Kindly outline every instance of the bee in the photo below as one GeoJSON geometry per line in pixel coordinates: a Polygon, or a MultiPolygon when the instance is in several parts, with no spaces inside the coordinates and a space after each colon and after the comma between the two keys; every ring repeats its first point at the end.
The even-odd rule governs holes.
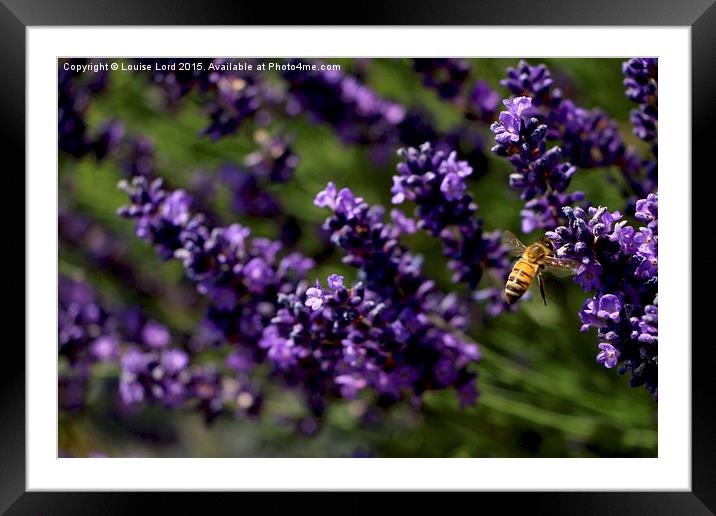
{"type": "Polygon", "coordinates": [[[515,235],[508,231],[503,232],[503,242],[509,246],[514,254],[520,256],[509,275],[504,292],[504,298],[507,303],[513,304],[519,300],[528,289],[535,277],[537,277],[540,293],[546,307],[547,306],[542,277],[542,271],[547,270],[551,272],[573,274],[580,264],[570,259],[557,257],[554,245],[550,239],[544,237],[526,247],[515,235]]]}

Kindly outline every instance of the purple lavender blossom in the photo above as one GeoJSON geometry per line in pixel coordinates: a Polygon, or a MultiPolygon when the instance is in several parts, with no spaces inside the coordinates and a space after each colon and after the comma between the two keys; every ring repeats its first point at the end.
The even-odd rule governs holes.
{"type": "MultiPolygon", "coordinates": [[[[434,327],[424,313],[416,313],[409,307],[402,304],[395,305],[396,300],[382,298],[359,282],[350,288],[344,286],[342,276],[330,275],[328,288],[323,288],[318,281],[314,287],[299,286],[295,293],[280,296],[283,307],[264,331],[261,346],[266,348],[268,358],[281,370],[306,387],[314,414],[320,415],[327,399],[335,397],[354,399],[364,390],[373,391],[380,405],[387,406],[411,395],[419,396],[425,391],[465,385],[474,381],[474,376],[465,369],[480,356],[476,345],[462,342],[434,327]]],[[[463,402],[472,404],[477,393],[464,388],[463,402]]]]}
{"type": "Polygon", "coordinates": [[[645,141],[652,141],[656,139],[657,127],[657,119],[658,113],[656,107],[651,105],[647,106],[641,106],[631,112],[630,119],[633,126],[633,133],[639,138],[645,141]]]}
{"type": "Polygon", "coordinates": [[[236,371],[222,371],[213,365],[205,364],[198,365],[191,363],[192,356],[186,351],[175,347],[149,348],[138,345],[129,345],[123,352],[120,363],[119,393],[121,402],[127,407],[137,409],[149,404],[158,404],[171,409],[190,408],[203,414],[206,423],[210,423],[221,415],[232,413],[236,416],[256,416],[260,410],[263,396],[250,382],[247,375],[236,371]]]}
{"type": "Polygon", "coordinates": [[[549,128],[548,138],[561,140],[563,144],[563,151],[568,160],[581,168],[588,168],[606,166],[620,162],[624,157],[625,148],[617,132],[615,123],[608,119],[598,110],[588,111],[563,98],[561,90],[555,87],[549,69],[543,64],[533,66],[521,60],[517,68],[507,68],[507,78],[500,82],[516,96],[526,96],[532,98],[533,107],[525,114],[530,117],[534,117],[549,128]]]}
{"type": "Polygon", "coordinates": [[[655,232],[658,232],[658,195],[652,193],[647,197],[636,202],[636,210],[635,217],[641,221],[647,223],[647,228],[655,232]]]}
{"type": "Polygon", "coordinates": [[[95,72],[83,73],[78,67],[83,65],[92,66],[92,61],[85,59],[71,59],[64,61],[71,65],[67,71],[61,62],[58,68],[58,147],[60,151],[76,158],[80,158],[93,152],[98,160],[102,160],[117,148],[122,139],[124,132],[123,124],[115,120],[105,121],[98,129],[97,134],[91,134],[84,118],[93,96],[105,89],[108,77],[108,72],[102,70],[95,72]]]}
{"type": "Polygon", "coordinates": [[[67,364],[62,363],[58,380],[61,406],[69,411],[83,408],[92,366],[98,362],[118,364],[120,369],[118,386],[119,398],[124,405],[137,408],[149,403],[158,403],[170,408],[193,407],[202,412],[209,423],[231,405],[239,415],[256,413],[260,404],[261,395],[247,383],[246,376],[232,372],[225,376],[207,366],[198,366],[190,364],[191,356],[186,351],[170,345],[169,330],[159,322],[147,319],[136,309],[108,313],[99,303],[94,293],[87,284],[70,280],[61,275],[59,294],[59,357],[67,360],[67,364]],[[240,394],[251,388],[253,404],[240,394]]]}
{"type": "Polygon", "coordinates": [[[344,277],[340,275],[334,274],[330,274],[327,280],[328,286],[331,290],[337,290],[344,287],[344,277]]]}
{"type": "Polygon", "coordinates": [[[128,192],[132,204],[121,209],[119,214],[137,220],[138,236],[152,243],[163,256],[180,260],[183,264],[187,277],[196,283],[198,292],[207,297],[209,301],[205,324],[211,327],[212,333],[221,335],[223,343],[232,346],[230,365],[244,376],[257,363],[267,358],[267,352],[259,344],[267,324],[277,315],[279,295],[294,292],[298,283],[313,265],[313,261],[297,253],[280,255],[282,244],[263,238],[252,238],[250,230],[238,224],[221,227],[210,227],[203,215],[188,212],[190,201],[182,191],[167,192],[162,189],[161,180],[150,183],[143,177],[135,177],[131,184],[124,182],[119,186],[128,192]]]}
{"type": "MultiPolygon", "coordinates": [[[[647,193],[656,190],[658,179],[658,166],[657,162],[658,146],[658,60],[654,58],[634,58],[622,63],[622,70],[625,77],[626,95],[629,99],[638,104],[637,108],[631,111],[630,116],[634,134],[639,138],[651,144],[652,157],[644,161],[645,176],[636,180],[632,179],[630,184],[636,193],[636,197],[645,197],[647,193]]],[[[633,196],[630,200],[629,210],[633,207],[633,196]]]]}
{"type": "Polygon", "coordinates": [[[481,219],[476,216],[477,207],[467,189],[465,179],[472,174],[472,169],[466,161],[458,160],[455,151],[448,154],[441,151],[434,151],[430,143],[424,143],[419,149],[411,148],[398,150],[402,160],[396,167],[398,174],[393,177],[393,204],[399,204],[407,199],[415,203],[415,215],[419,227],[441,239],[444,253],[449,259],[449,266],[454,272],[454,282],[465,281],[472,289],[479,283],[484,269],[495,269],[501,279],[509,267],[506,254],[499,241],[491,235],[483,233],[481,219]]]}
{"type": "Polygon", "coordinates": [[[146,136],[140,135],[127,138],[124,152],[120,160],[120,165],[127,175],[131,177],[138,176],[142,176],[149,177],[153,175],[155,169],[154,156],[154,143],[152,139],[146,136]]]}
{"type": "Polygon", "coordinates": [[[655,99],[658,94],[658,60],[655,58],[634,58],[622,63],[622,71],[625,76],[624,83],[626,87],[626,96],[631,100],[639,104],[649,102],[651,97],[655,99]]]}
{"type": "Polygon", "coordinates": [[[60,199],[58,214],[58,229],[61,252],[68,250],[79,253],[92,263],[125,284],[132,284],[139,294],[146,296],[158,295],[167,287],[151,275],[145,275],[128,259],[128,242],[124,236],[109,230],[95,219],[71,209],[60,199]]]}
{"type": "MultiPolygon", "coordinates": [[[[274,219],[281,229],[281,242],[292,248],[300,239],[301,229],[295,218],[285,213],[283,208],[277,197],[269,191],[270,183],[289,181],[299,162],[299,158],[292,151],[287,140],[280,136],[272,137],[263,129],[255,132],[254,138],[259,145],[258,149],[245,156],[241,168],[231,164],[223,165],[218,172],[223,184],[230,190],[232,207],[237,214],[274,219]]],[[[201,211],[208,212],[205,206],[201,211]]]]}
{"type": "Polygon", "coordinates": [[[59,351],[60,356],[66,357],[71,366],[80,363],[93,363],[100,360],[110,359],[116,356],[118,343],[118,336],[116,332],[116,323],[99,303],[92,289],[86,284],[60,275],[59,282],[58,327],[59,351]]]}
{"type": "Polygon", "coordinates": [[[474,85],[470,93],[467,103],[466,117],[471,120],[477,120],[485,122],[490,122],[494,120],[500,101],[500,96],[498,92],[493,89],[484,80],[478,80],[474,85]]]}
{"type": "Polygon", "coordinates": [[[150,183],[144,176],[136,176],[131,183],[122,180],[117,187],[129,194],[131,205],[118,209],[118,214],[123,217],[137,219],[135,233],[138,238],[152,242],[159,253],[160,257],[165,260],[174,256],[175,251],[182,247],[179,237],[183,224],[187,223],[191,198],[184,190],[177,190],[171,193],[171,202],[167,194],[162,188],[162,179],[156,179],[150,183]]]}
{"type": "MultiPolygon", "coordinates": [[[[345,322],[357,324],[366,317],[377,324],[376,316],[392,324],[383,332],[392,332],[394,343],[385,348],[406,349],[401,361],[395,355],[396,365],[389,361],[382,367],[390,367],[375,378],[367,373],[353,374],[353,378],[363,378],[378,391],[383,399],[398,400],[404,388],[419,395],[425,390],[453,386],[464,396],[460,399],[467,404],[474,404],[475,389],[467,385],[474,383],[474,374],[463,369],[467,363],[478,358],[477,348],[457,338],[443,328],[465,329],[467,322],[464,305],[454,296],[444,296],[436,290],[435,283],[423,277],[420,257],[412,255],[399,241],[401,229],[384,221],[384,210],[379,206],[370,206],[345,188],[336,193],[335,185],[330,185],[316,197],[316,204],[331,208],[334,214],[325,221],[324,227],[331,232],[331,240],[345,252],[344,262],[358,269],[363,288],[357,286],[348,293],[344,287],[328,293],[329,299],[321,305],[324,311],[333,309],[336,301],[352,308],[364,306],[371,311],[361,317],[359,309],[356,317],[350,309],[345,322]],[[446,357],[453,362],[453,381],[445,383],[448,376],[438,373],[446,364],[439,360],[446,357]],[[351,199],[351,203],[339,203],[340,198],[351,199]],[[435,320],[448,322],[446,326],[436,324],[435,320]],[[371,305],[360,305],[370,299],[371,305]],[[416,355],[407,352],[414,347],[416,355]]],[[[371,356],[372,345],[368,342],[368,349],[364,350],[363,337],[341,341],[344,347],[344,358],[354,367],[371,356]]]]}
{"type": "Polygon", "coordinates": [[[294,106],[293,114],[304,112],[313,120],[327,124],[336,130],[339,138],[345,143],[367,145],[371,156],[376,163],[383,163],[389,159],[394,149],[402,144],[417,145],[428,140],[434,141],[439,137],[434,128],[434,122],[428,114],[419,110],[409,110],[402,105],[382,97],[369,87],[357,76],[334,70],[303,70],[298,67],[293,67],[282,74],[288,85],[288,104],[294,106]]]}
{"type": "Polygon", "coordinates": [[[465,194],[467,187],[462,178],[457,174],[453,172],[449,172],[443,179],[440,185],[440,190],[444,195],[446,200],[451,201],[459,200],[465,194]]]}
{"type": "Polygon", "coordinates": [[[150,348],[161,348],[167,346],[170,340],[170,334],[167,327],[153,320],[150,320],[146,322],[141,331],[142,342],[150,348]]]}
{"type": "Polygon", "coordinates": [[[462,88],[469,75],[470,68],[468,62],[462,59],[448,58],[418,58],[413,60],[413,69],[422,76],[422,81],[425,86],[435,89],[440,96],[446,99],[453,99],[460,94],[462,88]]]}
{"type": "Polygon", "coordinates": [[[116,336],[103,335],[93,340],[90,346],[90,352],[95,359],[99,361],[107,361],[107,362],[115,360],[118,357],[119,343],[116,336]]]}
{"type": "Polygon", "coordinates": [[[656,345],[658,341],[658,300],[656,297],[652,304],[645,306],[644,313],[641,317],[631,317],[630,321],[632,328],[631,338],[643,343],[650,345],[656,345]]]}
{"type": "Polygon", "coordinates": [[[191,369],[191,376],[184,387],[187,397],[191,398],[196,407],[199,412],[203,413],[207,422],[211,422],[225,412],[226,406],[230,401],[230,397],[223,385],[234,379],[232,377],[223,375],[214,367],[209,365],[204,366],[196,366],[191,369]]]}
{"type": "Polygon", "coordinates": [[[84,407],[91,366],[99,362],[115,362],[119,353],[119,335],[116,322],[100,303],[91,287],[86,283],[72,280],[64,276],[59,276],[58,317],[58,338],[59,354],[61,365],[58,380],[60,406],[68,410],[78,411],[84,407]]]}
{"type": "Polygon", "coordinates": [[[503,100],[503,104],[509,109],[500,113],[499,118],[499,122],[495,122],[491,127],[492,132],[496,134],[495,138],[498,143],[510,145],[520,140],[520,132],[523,126],[523,113],[532,106],[532,99],[524,96],[503,100]]]}
{"type": "Polygon", "coordinates": [[[617,365],[620,352],[615,348],[611,345],[607,343],[602,343],[598,346],[601,351],[598,354],[596,358],[597,362],[604,365],[607,368],[612,368],[617,365]]]}
{"type": "Polygon", "coordinates": [[[576,169],[568,163],[561,163],[562,153],[558,146],[547,149],[545,139],[548,129],[544,124],[540,124],[536,118],[525,119],[525,114],[532,107],[532,100],[528,97],[518,97],[504,101],[508,111],[501,112],[499,121],[492,124],[491,129],[498,144],[491,150],[498,155],[507,157],[516,171],[510,175],[510,185],[521,190],[521,198],[528,200],[548,192],[563,192],[567,187],[576,169]]]}
{"type": "Polygon", "coordinates": [[[131,405],[157,401],[170,408],[176,408],[185,402],[187,398],[186,387],[190,377],[187,368],[190,359],[185,352],[176,349],[172,349],[144,352],[138,348],[132,348],[123,354],[121,361],[121,371],[119,389],[122,402],[127,405],[131,405]]]}
{"type": "Polygon", "coordinates": [[[631,119],[635,135],[645,141],[656,141],[658,111],[657,110],[658,88],[658,60],[654,58],[634,58],[622,63],[622,70],[625,77],[626,95],[629,99],[638,104],[638,107],[631,112],[631,119]]]}
{"type": "Polygon", "coordinates": [[[405,118],[406,112],[402,106],[379,97],[375,92],[360,82],[356,77],[332,70],[309,71],[290,68],[282,74],[289,85],[289,96],[316,120],[327,123],[336,128],[341,139],[348,143],[369,144],[382,143],[393,139],[398,126],[405,118]]]}
{"type": "Polygon", "coordinates": [[[415,219],[410,218],[405,216],[405,215],[402,211],[397,209],[393,209],[390,213],[392,223],[400,234],[413,234],[418,230],[418,225],[415,219]]]}
{"type": "Polygon", "coordinates": [[[528,96],[534,99],[534,103],[538,106],[548,104],[555,98],[561,98],[561,92],[557,89],[553,89],[553,82],[550,71],[543,63],[537,66],[531,66],[525,61],[520,61],[516,68],[511,67],[507,69],[507,78],[500,81],[501,85],[505,86],[516,96],[528,96]]]}
{"type": "Polygon", "coordinates": [[[181,62],[190,64],[188,66],[178,67],[179,59],[166,58],[160,59],[155,58],[151,59],[136,59],[137,64],[148,66],[150,81],[160,87],[164,94],[164,99],[168,107],[174,108],[177,102],[194,89],[204,92],[208,91],[211,83],[211,78],[217,76],[209,68],[209,61],[197,59],[181,59],[181,62]],[[155,63],[159,63],[163,66],[156,67],[155,63]]]}
{"type": "Polygon", "coordinates": [[[225,165],[218,172],[226,186],[230,189],[232,197],[232,208],[237,214],[258,217],[274,218],[279,216],[283,211],[276,197],[264,189],[257,175],[248,169],[242,169],[232,165],[225,165]]]}
{"type": "Polygon", "coordinates": [[[534,198],[526,202],[524,208],[520,213],[522,218],[521,223],[521,232],[527,234],[545,228],[556,228],[562,219],[562,207],[574,205],[580,201],[584,200],[584,193],[578,192],[568,193],[550,192],[541,197],[534,198]]]}
{"type": "MultiPolygon", "coordinates": [[[[294,67],[283,72],[283,78],[288,82],[288,99],[286,103],[292,116],[304,112],[310,116],[312,120],[325,123],[334,128],[342,142],[367,146],[370,157],[374,162],[382,165],[389,161],[396,147],[407,145],[416,146],[431,140],[437,146],[447,145],[469,155],[472,162],[478,166],[481,174],[486,167],[482,135],[475,130],[472,123],[464,124],[443,135],[435,130],[435,123],[430,114],[419,108],[409,109],[402,105],[382,97],[362,82],[361,76],[333,70],[307,70],[294,67]]],[[[489,88],[480,83],[476,87],[473,98],[468,100],[463,94],[455,95],[449,99],[460,107],[468,120],[491,121],[494,100],[489,88]]]]}
{"type": "Polygon", "coordinates": [[[203,130],[202,134],[208,135],[212,140],[217,140],[225,136],[235,133],[245,120],[254,117],[260,109],[262,101],[260,84],[255,76],[244,73],[227,73],[219,75],[213,74],[208,77],[214,88],[214,94],[207,102],[206,107],[211,121],[209,126],[203,130]]]}
{"type": "Polygon", "coordinates": [[[644,385],[656,400],[658,385],[658,312],[657,306],[658,272],[658,194],[651,194],[637,203],[637,218],[648,225],[637,230],[623,222],[620,212],[611,212],[602,207],[587,210],[564,208],[568,223],[546,234],[555,244],[558,256],[569,258],[582,264],[574,280],[587,291],[595,291],[594,295],[586,300],[579,314],[583,324],[581,330],[597,329],[600,351],[596,360],[609,368],[620,365],[619,372],[631,371],[630,386],[644,385]]]}
{"type": "Polygon", "coordinates": [[[98,160],[102,160],[118,148],[123,140],[125,129],[124,124],[116,120],[110,120],[103,123],[99,128],[98,133],[93,144],[93,148],[95,155],[98,160]]]}
{"type": "MultiPolygon", "coordinates": [[[[151,59],[151,70],[149,77],[151,82],[159,86],[164,93],[164,98],[169,109],[175,109],[179,101],[192,91],[202,92],[203,107],[210,119],[209,125],[201,131],[201,135],[206,135],[214,141],[235,133],[248,119],[271,120],[267,111],[276,103],[280,103],[283,99],[276,99],[277,92],[273,87],[265,82],[260,74],[246,69],[238,69],[231,60],[223,59],[204,60],[200,59],[181,59],[182,64],[189,64],[180,70],[175,59],[151,59]],[[157,70],[153,64],[158,61],[165,65],[165,70],[157,70]],[[166,66],[174,64],[174,69],[166,66]]],[[[142,64],[146,60],[138,59],[138,63],[142,64]]]]}
{"type": "MultiPolygon", "coordinates": [[[[578,168],[598,168],[612,166],[618,166],[633,195],[639,198],[644,197],[655,188],[655,172],[649,163],[638,157],[634,150],[626,146],[619,132],[618,124],[607,117],[605,113],[597,109],[588,110],[563,97],[561,90],[555,86],[548,68],[542,64],[534,66],[522,60],[517,67],[507,69],[507,78],[500,82],[516,96],[527,96],[533,98],[532,107],[524,114],[547,126],[547,139],[560,141],[563,157],[578,168]]],[[[650,123],[645,119],[645,129],[650,123]]]]}
{"type": "Polygon", "coordinates": [[[321,286],[318,284],[314,287],[308,288],[306,292],[306,298],[305,305],[309,307],[314,311],[319,310],[324,302],[324,294],[321,286]]]}
{"type": "Polygon", "coordinates": [[[510,185],[521,191],[521,198],[528,201],[522,211],[522,231],[527,232],[539,229],[553,229],[562,222],[561,217],[562,208],[583,198],[582,192],[564,193],[577,169],[569,163],[562,161],[562,151],[558,146],[547,149],[546,140],[548,127],[533,117],[527,119],[527,114],[533,113],[532,100],[529,96],[503,100],[508,110],[500,113],[499,121],[492,124],[491,128],[497,143],[492,149],[495,154],[506,157],[514,169],[509,178],[510,185]]]}
{"type": "Polygon", "coordinates": [[[247,155],[244,159],[244,166],[257,176],[272,182],[286,182],[291,178],[300,161],[298,156],[293,153],[290,143],[285,137],[279,136],[270,136],[264,129],[256,132],[254,138],[259,145],[259,149],[247,155]]]}
{"type": "Polygon", "coordinates": [[[314,204],[318,207],[325,207],[330,209],[334,211],[336,206],[337,188],[333,182],[329,182],[324,190],[320,191],[316,196],[314,200],[314,204]]]}
{"type": "Polygon", "coordinates": [[[338,191],[334,183],[330,181],[324,190],[320,191],[316,196],[313,203],[318,207],[326,207],[344,216],[348,219],[354,218],[355,209],[362,204],[363,199],[359,197],[355,197],[349,189],[345,188],[338,191]]]}

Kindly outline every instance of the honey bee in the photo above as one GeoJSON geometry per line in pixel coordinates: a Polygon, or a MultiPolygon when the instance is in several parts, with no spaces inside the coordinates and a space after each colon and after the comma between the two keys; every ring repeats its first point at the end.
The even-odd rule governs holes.
{"type": "Polygon", "coordinates": [[[520,256],[509,275],[504,292],[504,298],[507,303],[513,304],[522,297],[537,276],[541,296],[546,307],[546,300],[542,276],[542,270],[548,270],[552,272],[573,274],[580,264],[570,259],[557,257],[554,245],[550,239],[544,237],[526,247],[515,235],[508,231],[503,232],[503,242],[509,246],[514,254],[520,256]]]}

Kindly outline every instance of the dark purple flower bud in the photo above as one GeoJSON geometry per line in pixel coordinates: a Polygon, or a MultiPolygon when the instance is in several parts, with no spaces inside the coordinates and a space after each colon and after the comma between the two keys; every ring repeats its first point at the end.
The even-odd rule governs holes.
{"type": "Polygon", "coordinates": [[[506,86],[515,96],[529,96],[535,99],[535,104],[540,105],[549,102],[552,96],[558,95],[558,91],[552,90],[553,81],[549,69],[544,65],[532,66],[525,61],[520,61],[517,68],[508,67],[507,74],[507,78],[500,81],[501,85],[506,86]]]}
{"type": "Polygon", "coordinates": [[[145,324],[141,331],[142,342],[151,348],[161,348],[167,346],[170,340],[170,334],[168,329],[163,325],[153,320],[149,320],[145,324]]]}

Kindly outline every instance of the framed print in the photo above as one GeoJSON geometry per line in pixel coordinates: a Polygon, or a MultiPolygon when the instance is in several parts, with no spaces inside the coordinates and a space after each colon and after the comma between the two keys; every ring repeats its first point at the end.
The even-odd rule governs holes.
{"type": "Polygon", "coordinates": [[[518,20],[507,20],[497,3],[475,12],[470,7],[421,5],[398,18],[391,3],[358,13],[353,26],[337,26],[323,14],[292,27],[259,6],[195,3],[112,6],[78,1],[59,6],[41,1],[3,5],[5,141],[25,176],[7,174],[24,195],[25,349],[7,347],[16,370],[4,378],[3,507],[11,513],[69,513],[98,504],[129,508],[142,496],[128,491],[469,491],[489,495],[497,504],[547,513],[609,513],[625,505],[658,514],[709,513],[715,508],[710,375],[712,349],[691,337],[699,303],[692,298],[691,272],[701,270],[698,293],[708,292],[708,248],[694,226],[707,203],[692,200],[692,163],[709,150],[715,8],[705,1],[683,6],[593,3],[588,12],[571,3],[524,9],[518,20]]]}

